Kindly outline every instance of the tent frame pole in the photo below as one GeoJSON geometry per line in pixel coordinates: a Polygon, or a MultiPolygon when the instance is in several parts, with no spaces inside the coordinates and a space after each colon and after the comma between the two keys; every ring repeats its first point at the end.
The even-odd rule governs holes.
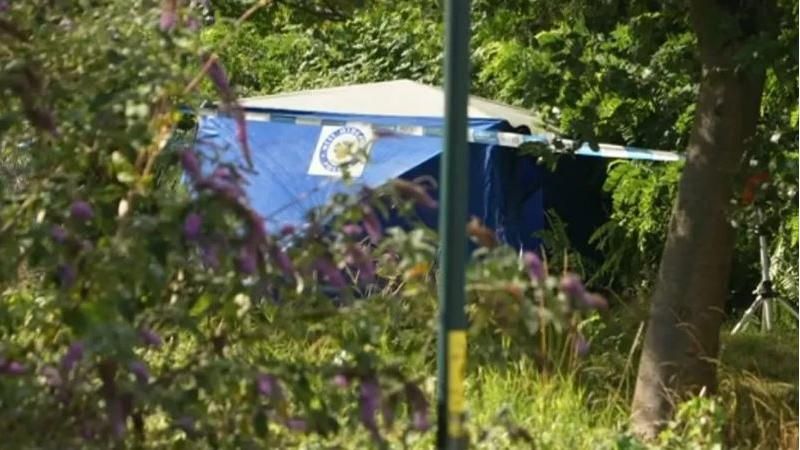
{"type": "Polygon", "coordinates": [[[441,206],[439,220],[441,261],[439,284],[439,311],[440,317],[438,343],[438,409],[437,449],[463,449],[467,447],[465,420],[464,374],[466,367],[466,336],[467,320],[465,310],[465,263],[468,256],[466,232],[469,164],[469,150],[467,140],[467,111],[470,77],[469,70],[470,0],[445,0],[445,56],[444,60],[445,118],[444,146],[441,167],[441,206]]]}

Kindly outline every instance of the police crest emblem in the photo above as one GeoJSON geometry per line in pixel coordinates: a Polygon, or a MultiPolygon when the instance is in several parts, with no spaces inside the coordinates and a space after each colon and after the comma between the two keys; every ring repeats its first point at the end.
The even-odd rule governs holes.
{"type": "Polygon", "coordinates": [[[353,177],[359,177],[363,172],[366,158],[368,157],[371,145],[371,130],[367,127],[348,125],[340,127],[332,126],[323,126],[308,171],[310,175],[337,177],[343,176],[345,172],[353,177]]]}

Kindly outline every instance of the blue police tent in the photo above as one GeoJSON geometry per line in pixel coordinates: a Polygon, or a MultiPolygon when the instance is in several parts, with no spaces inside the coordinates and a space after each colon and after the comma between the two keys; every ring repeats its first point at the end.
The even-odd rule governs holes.
{"type": "MultiPolygon", "coordinates": [[[[375,127],[404,127],[431,130],[443,128],[444,95],[440,89],[405,80],[401,80],[244,99],[240,103],[245,108],[247,135],[254,165],[254,173],[247,175],[247,193],[253,207],[274,227],[303,224],[309,211],[328,202],[337,193],[358,191],[362,186],[377,187],[397,177],[410,180],[426,176],[438,181],[440,156],[443,144],[442,137],[434,135],[413,136],[408,134],[376,135],[375,127]],[[365,163],[353,163],[351,150],[355,147],[366,149],[365,163]],[[349,160],[350,182],[343,181],[341,163],[349,160]]],[[[535,233],[544,227],[543,197],[541,187],[545,171],[530,157],[501,146],[472,143],[469,148],[470,156],[469,214],[480,219],[497,233],[499,239],[517,248],[534,249],[539,245],[535,233]]],[[[539,131],[536,119],[526,111],[472,96],[469,105],[469,126],[474,132],[539,131]]],[[[196,138],[198,149],[205,153],[216,152],[224,158],[241,159],[235,120],[229,116],[206,113],[200,117],[196,138]]],[[[431,227],[436,227],[437,211],[420,209],[421,219],[431,227]]]]}

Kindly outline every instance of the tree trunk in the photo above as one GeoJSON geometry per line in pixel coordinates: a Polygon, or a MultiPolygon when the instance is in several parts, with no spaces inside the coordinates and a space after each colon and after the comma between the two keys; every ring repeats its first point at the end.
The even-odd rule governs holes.
{"type": "Polygon", "coordinates": [[[764,67],[741,67],[737,64],[743,46],[755,38],[761,38],[767,10],[762,2],[697,0],[691,2],[691,21],[698,40],[703,71],[699,91],[696,114],[687,154],[651,306],[649,321],[640,362],[632,408],[633,432],[645,438],[653,438],[672,415],[674,400],[703,389],[713,393],[716,389],[716,363],[719,347],[719,334],[728,287],[735,236],[728,220],[733,178],[739,167],[745,149],[754,135],[759,114],[765,71],[764,67]]]}

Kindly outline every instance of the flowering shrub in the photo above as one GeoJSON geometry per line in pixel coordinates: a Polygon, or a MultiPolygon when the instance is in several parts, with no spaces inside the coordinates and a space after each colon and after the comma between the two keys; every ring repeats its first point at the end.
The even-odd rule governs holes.
{"type": "MultiPolygon", "coordinates": [[[[220,61],[196,42],[199,17],[176,1],[107,1],[98,3],[0,2],[0,31],[4,40],[0,126],[2,151],[0,234],[2,298],[0,305],[0,427],[4,441],[15,448],[132,447],[240,448],[285,447],[302,439],[326,439],[360,425],[368,441],[382,443],[430,430],[429,393],[422,385],[428,373],[411,373],[422,366],[432,370],[436,236],[429,228],[383,229],[382,218],[391,210],[408,216],[416,207],[437,207],[422,185],[400,181],[352,196],[340,196],[313,214],[304,228],[267,229],[265,219],[250,207],[242,187],[251,168],[214,162],[180,138],[178,105],[192,105],[197,88],[213,88],[239,124],[239,138],[246,163],[252,150],[248,148],[244,118],[220,61]]],[[[492,233],[473,223],[472,236],[485,236],[470,268],[473,332],[490,348],[498,331],[529,349],[521,352],[546,362],[545,348],[526,344],[549,328],[563,333],[579,355],[589,349],[575,325],[581,311],[604,306],[604,300],[586,292],[575,277],[553,278],[535,254],[520,255],[485,238],[492,233]]]]}

